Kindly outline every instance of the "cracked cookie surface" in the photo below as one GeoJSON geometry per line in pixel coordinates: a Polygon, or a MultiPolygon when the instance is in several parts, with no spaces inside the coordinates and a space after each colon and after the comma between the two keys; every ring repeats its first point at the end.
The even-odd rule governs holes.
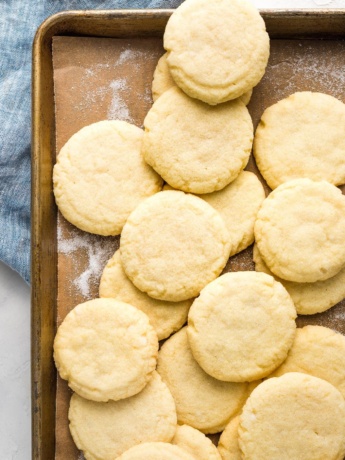
{"type": "Polygon", "coordinates": [[[306,91],[295,93],[266,109],[257,128],[254,139],[253,151],[258,168],[268,184],[273,189],[286,181],[305,177],[316,181],[325,180],[335,185],[345,184],[345,139],[343,134],[345,129],[345,104],[339,100],[327,94],[306,91]]]}
{"type": "Polygon", "coordinates": [[[280,185],[265,199],[258,213],[254,228],[255,239],[259,252],[270,270],[276,275],[286,280],[305,283],[325,280],[334,276],[345,266],[345,198],[337,187],[325,181],[316,182],[309,179],[295,179],[280,185]]]}
{"type": "Polygon", "coordinates": [[[121,237],[120,248],[121,260],[126,274],[137,287],[152,297],[158,299],[176,302],[188,299],[196,296],[204,286],[218,276],[227,262],[231,248],[230,237],[223,220],[217,211],[201,199],[193,195],[177,191],[163,191],[146,200],[134,210],[126,222],[121,237]]]}
{"type": "Polygon", "coordinates": [[[227,273],[221,276],[203,289],[189,311],[187,332],[190,345],[194,358],[207,373],[219,380],[235,382],[246,382],[256,380],[268,375],[283,362],[293,342],[296,328],[295,320],[296,316],[296,311],[292,301],[285,288],[272,277],[263,273],[245,271],[227,273]]]}
{"type": "Polygon", "coordinates": [[[247,108],[240,100],[234,100],[214,107],[189,97],[176,87],[172,87],[161,95],[152,106],[144,121],[145,130],[142,147],[142,152],[145,159],[163,178],[168,184],[177,189],[197,194],[208,193],[222,189],[237,177],[247,164],[251,150],[253,138],[253,127],[251,118],[247,108]]]}
{"type": "Polygon", "coordinates": [[[161,380],[160,376],[154,371],[152,378],[145,388],[138,394],[124,400],[101,403],[87,400],[74,393],[71,399],[69,412],[70,430],[74,441],[78,448],[83,451],[86,460],[113,460],[138,443],[153,442],[162,442],[167,443],[171,441],[177,428],[175,404],[170,392],[167,387],[161,380]]]}
{"type": "Polygon", "coordinates": [[[339,391],[329,383],[321,379],[304,374],[292,372],[280,377],[267,380],[256,388],[247,401],[240,416],[239,435],[239,444],[245,460],[289,460],[293,459],[314,460],[343,460],[345,452],[345,400],[339,391]]]}
{"type": "Polygon", "coordinates": [[[117,400],[127,398],[141,391],[150,379],[155,368],[158,351],[158,341],[157,336],[146,315],[133,306],[113,299],[94,299],[78,305],[67,315],[58,329],[54,342],[54,357],[57,368],[61,377],[66,380],[72,389],[85,398],[97,401],[117,400]]]}
{"type": "Polygon", "coordinates": [[[141,147],[143,132],[140,128],[120,120],[106,120],[86,126],[72,136],[59,152],[53,173],[54,193],[57,206],[65,218],[71,223],[82,230],[92,233],[106,236],[120,234],[127,217],[140,202],[162,189],[162,180],[156,173],[143,159],[141,153],[141,147]]]}
{"type": "Polygon", "coordinates": [[[174,11],[167,24],[164,35],[164,47],[168,52],[167,61],[174,80],[189,96],[200,99],[210,104],[218,104],[238,97],[255,86],[263,76],[269,56],[269,38],[265,28],[265,24],[258,11],[250,2],[238,0],[187,0],[174,11]]]}

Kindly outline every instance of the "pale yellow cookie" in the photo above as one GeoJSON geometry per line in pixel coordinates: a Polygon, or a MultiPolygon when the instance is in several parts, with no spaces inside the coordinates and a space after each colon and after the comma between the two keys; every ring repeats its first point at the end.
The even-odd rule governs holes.
{"type": "Polygon", "coordinates": [[[117,460],[194,460],[195,458],[184,450],[177,446],[171,444],[159,442],[155,442],[151,443],[145,443],[137,445],[133,447],[120,456],[117,460]]]}
{"type": "Polygon", "coordinates": [[[136,288],[128,278],[123,270],[119,251],[116,251],[112,258],[108,262],[103,271],[100,282],[99,293],[100,297],[114,298],[129,303],[143,311],[148,317],[157,334],[159,340],[166,338],[176,331],[180,329],[187,320],[188,311],[193,300],[186,300],[182,302],[172,302],[160,301],[152,298],[143,292],[136,288]]]}
{"type": "Polygon", "coordinates": [[[226,273],[211,283],[202,290],[199,297],[194,301],[189,312],[187,333],[193,356],[202,368],[213,377],[225,381],[237,382],[252,381],[267,376],[284,361],[291,346],[294,338],[296,326],[295,321],[296,311],[292,301],[285,288],[272,277],[263,273],[246,271],[226,273]]]}
{"type": "Polygon", "coordinates": [[[321,378],[327,381],[336,387],[342,394],[345,398],[345,337],[341,334],[336,332],[331,329],[320,326],[309,325],[302,328],[297,328],[295,339],[286,359],[280,367],[274,371],[272,375],[277,377],[289,372],[301,372],[321,378]]]}
{"type": "Polygon", "coordinates": [[[215,379],[204,372],[193,357],[188,341],[186,328],[183,328],[167,340],[159,351],[158,364],[157,370],[173,395],[176,405],[178,424],[187,424],[205,433],[215,433],[223,430],[230,418],[242,408],[248,393],[248,384],[225,382],[215,379]]]}
{"type": "Polygon", "coordinates": [[[218,446],[218,450],[221,456],[221,460],[242,460],[241,449],[240,451],[239,442],[238,430],[239,424],[239,416],[233,417],[222,433],[219,440],[218,446]]]}
{"type": "Polygon", "coordinates": [[[231,247],[230,238],[224,222],[220,215],[212,207],[196,196],[188,195],[178,191],[165,191],[156,194],[143,202],[129,217],[122,232],[120,246],[122,264],[127,275],[138,288],[154,298],[176,302],[195,297],[203,287],[218,276],[224,267],[228,259],[231,247]]]}
{"type": "Polygon", "coordinates": [[[262,184],[254,173],[247,171],[242,171],[235,180],[222,190],[208,194],[204,194],[199,196],[218,211],[224,220],[232,240],[232,244],[231,256],[243,250],[254,242],[254,224],[259,209],[265,197],[265,193],[262,184]]]}
{"type": "MultiPolygon", "coordinates": [[[[254,223],[256,219],[257,213],[265,197],[265,193],[262,184],[254,173],[247,171],[242,171],[237,178],[222,190],[208,194],[198,195],[219,212],[227,226],[232,241],[231,256],[245,249],[254,242],[254,223]]],[[[171,186],[165,184],[162,190],[174,190],[171,186]]]]}
{"type": "Polygon", "coordinates": [[[247,401],[240,416],[239,435],[239,443],[244,459],[249,460],[343,460],[345,453],[345,404],[344,399],[340,392],[328,382],[315,377],[299,373],[288,373],[281,377],[267,380],[257,387],[247,401]]]}
{"type": "Polygon", "coordinates": [[[255,86],[261,79],[265,71],[269,55],[269,38],[265,28],[265,24],[258,11],[250,2],[243,0],[186,0],[174,12],[169,19],[164,34],[164,47],[168,52],[167,62],[173,78],[177,85],[190,96],[211,104],[216,104],[237,98],[255,86]]]}
{"type": "Polygon", "coordinates": [[[345,105],[339,100],[327,94],[305,91],[307,92],[297,92],[266,109],[256,131],[254,143],[254,154],[259,170],[272,190],[282,183],[294,179],[304,177],[315,180],[326,180],[334,185],[345,184],[345,140],[344,136],[345,124],[345,105]]]}
{"type": "Polygon", "coordinates": [[[161,56],[158,62],[156,68],[154,72],[152,86],[152,96],[154,102],[166,91],[176,85],[172,77],[170,72],[166,61],[167,57],[167,52],[161,56]]]}
{"type": "Polygon", "coordinates": [[[309,315],[324,312],[345,298],[345,267],[340,270],[336,275],[326,280],[312,283],[299,283],[283,280],[272,273],[265,263],[260,254],[256,244],[255,243],[253,251],[253,256],[256,271],[264,272],[275,277],[277,281],[282,283],[289,293],[295,305],[297,313],[303,315],[309,315]]]}
{"type": "MultiPolygon", "coordinates": [[[[172,87],[176,85],[171,75],[167,62],[167,52],[159,59],[156,68],[154,72],[152,86],[152,96],[154,102],[166,91],[172,87]]],[[[245,105],[249,104],[252,94],[253,90],[251,89],[245,93],[241,96],[239,98],[245,105]]]]}
{"type": "MultiPolygon", "coordinates": [[[[220,454],[222,460],[242,460],[242,457],[239,445],[238,438],[239,416],[242,410],[242,407],[236,416],[232,417],[219,438],[218,447],[217,447],[220,454]]],[[[263,380],[258,380],[249,383],[248,387],[248,391],[247,398],[262,381],[263,380]]]]}
{"type": "Polygon", "coordinates": [[[247,106],[249,103],[251,99],[253,91],[253,89],[251,89],[249,90],[243,94],[244,95],[239,96],[239,100],[240,100],[247,106]]]}
{"type": "Polygon", "coordinates": [[[337,274],[345,265],[345,198],[339,189],[325,181],[316,182],[309,179],[295,179],[281,185],[268,196],[263,203],[258,213],[254,228],[255,238],[260,253],[268,267],[274,274],[286,280],[304,283],[325,280],[337,274]]]}
{"type": "Polygon", "coordinates": [[[142,147],[142,152],[145,159],[172,187],[188,192],[197,193],[209,193],[223,188],[236,178],[246,165],[250,155],[253,137],[253,125],[248,110],[242,102],[238,100],[233,101],[214,107],[189,97],[175,86],[161,95],[152,106],[144,121],[145,130],[142,147]]]}
{"type": "Polygon", "coordinates": [[[181,425],[183,426],[178,426],[174,437],[171,442],[181,448],[187,452],[192,456],[194,460],[221,460],[220,455],[216,447],[209,438],[199,431],[187,425],[181,425]]]}
{"type": "Polygon", "coordinates": [[[156,360],[158,353],[158,341],[157,336],[146,315],[131,305],[112,299],[94,299],[78,305],[67,315],[58,329],[54,342],[54,357],[57,368],[61,377],[66,380],[72,389],[85,398],[97,401],[117,400],[130,397],[141,391],[151,378],[156,365],[156,360]]]}
{"type": "Polygon", "coordinates": [[[71,397],[69,413],[70,429],[74,441],[78,448],[82,450],[87,460],[113,460],[138,443],[151,442],[170,442],[176,432],[176,414],[174,401],[167,387],[155,371],[152,378],[145,388],[138,394],[129,398],[118,401],[110,401],[106,403],[99,403],[87,400],[75,394],[71,397]]]}
{"type": "Polygon", "coordinates": [[[59,152],[53,174],[54,192],[57,205],[64,217],[75,226],[87,232],[103,235],[116,235],[120,233],[128,216],[138,204],[161,189],[162,185],[161,179],[144,161],[141,154],[141,147],[143,131],[137,127],[123,121],[112,121],[108,120],[92,124],[83,128],[71,137],[59,152]]]}

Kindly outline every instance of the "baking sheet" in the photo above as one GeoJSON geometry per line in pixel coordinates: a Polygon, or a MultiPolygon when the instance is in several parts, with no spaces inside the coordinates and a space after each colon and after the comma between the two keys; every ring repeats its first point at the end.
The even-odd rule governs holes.
{"type": "MultiPolygon", "coordinates": [[[[150,90],[153,72],[158,59],[163,52],[161,38],[139,38],[121,39],[60,36],[53,38],[53,55],[56,125],[56,147],[58,151],[72,134],[88,124],[105,119],[121,119],[142,127],[144,118],[152,103],[150,90]]],[[[344,88],[345,84],[345,42],[341,40],[282,40],[276,39],[271,41],[271,56],[265,76],[254,90],[251,102],[248,107],[256,126],[265,108],[296,91],[320,91],[334,96],[345,102],[344,88]]],[[[81,302],[98,296],[99,279],[104,265],[118,247],[118,237],[102,237],[85,233],[72,226],[59,214],[58,219],[58,281],[57,326],[74,306],[81,302]]],[[[83,458],[75,446],[69,433],[67,413],[71,393],[65,381],[58,379],[56,408],[56,459],[78,460],[83,458]]],[[[345,334],[345,301],[322,314],[298,318],[298,325],[317,324],[328,326],[345,334]]],[[[230,259],[225,271],[254,270],[251,247],[230,259]]],[[[252,158],[246,168],[258,173],[252,158]]]]}

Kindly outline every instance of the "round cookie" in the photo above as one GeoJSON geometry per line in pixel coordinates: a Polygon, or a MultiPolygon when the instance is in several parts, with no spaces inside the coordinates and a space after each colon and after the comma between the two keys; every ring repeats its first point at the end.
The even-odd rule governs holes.
{"type": "Polygon", "coordinates": [[[217,277],[224,267],[228,259],[230,251],[230,237],[221,216],[209,205],[199,198],[179,191],[163,191],[149,198],[135,209],[128,219],[123,229],[120,245],[121,259],[125,273],[137,287],[153,298],[176,302],[185,300],[196,296],[204,286],[217,277]]]}
{"type": "Polygon", "coordinates": [[[325,181],[316,182],[308,179],[296,179],[281,185],[270,194],[264,201],[258,213],[254,229],[255,239],[260,253],[268,267],[274,274],[286,280],[303,283],[324,280],[336,275],[345,265],[345,198],[339,189],[325,181]]]}
{"type": "Polygon", "coordinates": [[[296,313],[293,303],[285,288],[272,277],[263,273],[245,271],[227,273],[221,276],[203,289],[189,311],[187,333],[193,356],[202,368],[210,375],[219,380],[235,382],[241,382],[257,380],[268,375],[283,362],[293,341],[296,327],[295,321],[296,313]]]}
{"type": "MultiPolygon", "coordinates": [[[[152,96],[154,102],[166,91],[172,87],[176,85],[171,75],[167,62],[167,53],[163,54],[157,64],[156,68],[154,72],[152,86],[152,96]]],[[[245,105],[249,104],[252,94],[253,90],[251,89],[239,97],[239,98],[245,105]]]]}
{"type": "Polygon", "coordinates": [[[282,183],[293,179],[306,177],[315,180],[326,180],[334,185],[345,184],[345,139],[343,135],[345,126],[345,105],[339,100],[327,94],[305,91],[307,92],[297,92],[266,109],[257,128],[254,141],[254,154],[259,170],[272,190],[282,183]]]}
{"type": "Polygon", "coordinates": [[[242,456],[239,444],[238,427],[239,429],[239,416],[235,416],[237,417],[232,418],[221,435],[219,441],[218,446],[218,450],[221,456],[221,460],[242,460],[242,456]]]}
{"type": "Polygon", "coordinates": [[[188,95],[213,105],[237,98],[255,86],[261,79],[265,71],[269,55],[269,38],[265,28],[265,24],[256,8],[249,2],[245,0],[186,0],[174,12],[169,19],[164,34],[164,47],[168,52],[167,62],[174,81],[188,95]]]}
{"type": "Polygon", "coordinates": [[[74,393],[71,399],[69,412],[70,430],[74,441],[78,448],[83,451],[86,460],[113,460],[138,443],[151,442],[170,442],[176,432],[176,416],[175,405],[170,392],[157,373],[153,372],[152,379],[142,391],[136,395],[120,401],[110,401],[106,403],[99,403],[87,400],[74,393]]]}
{"type": "Polygon", "coordinates": [[[302,372],[326,380],[337,388],[345,398],[345,337],[341,334],[336,332],[331,329],[320,326],[309,325],[302,328],[297,329],[293,344],[288,354],[287,358],[279,368],[275,370],[272,376],[277,377],[289,372],[302,372]]]}
{"type": "Polygon", "coordinates": [[[177,189],[193,193],[209,193],[223,188],[236,178],[246,165],[251,151],[253,136],[253,125],[248,110],[242,102],[238,100],[233,101],[214,107],[189,97],[175,86],[161,95],[152,106],[144,121],[145,130],[142,146],[142,151],[145,161],[155,169],[169,185],[177,189]]]}
{"type": "Polygon", "coordinates": [[[136,288],[126,275],[122,267],[120,256],[120,252],[116,251],[112,258],[108,262],[103,271],[100,282],[99,293],[99,297],[115,298],[121,301],[129,303],[144,312],[148,317],[151,324],[155,330],[159,340],[167,338],[174,332],[180,329],[187,320],[188,311],[193,300],[186,300],[182,302],[170,302],[160,301],[152,298],[143,292],[136,288]]]}
{"type": "Polygon", "coordinates": [[[153,77],[152,86],[152,96],[154,102],[166,91],[172,87],[176,86],[174,81],[169,70],[167,63],[167,52],[160,57],[160,58],[155,69],[153,77]]]}
{"type": "Polygon", "coordinates": [[[253,88],[242,94],[244,95],[239,96],[239,100],[240,100],[247,106],[249,103],[251,99],[253,91],[253,88]]]}
{"type": "Polygon", "coordinates": [[[66,380],[72,389],[85,398],[95,401],[117,400],[127,398],[140,392],[151,378],[156,365],[156,361],[158,353],[158,341],[157,336],[146,315],[136,308],[128,304],[112,299],[93,299],[77,306],[69,312],[58,329],[54,342],[54,357],[55,363],[61,377],[66,380]]]}
{"type": "Polygon", "coordinates": [[[137,127],[123,121],[114,121],[108,120],[92,124],[83,128],[71,137],[61,149],[53,172],[54,194],[58,208],[67,220],[80,229],[88,232],[106,236],[119,234],[128,216],[141,201],[159,191],[162,186],[161,178],[146,164],[141,155],[141,147],[143,131],[137,127]]]}
{"type": "MultiPolygon", "coordinates": [[[[230,255],[231,256],[245,249],[254,242],[254,223],[256,219],[257,213],[265,197],[265,192],[261,183],[254,173],[247,171],[242,171],[237,178],[222,190],[208,194],[198,195],[219,212],[224,221],[231,236],[232,244],[230,255]]],[[[173,190],[170,186],[165,184],[162,190],[173,190]]]]}
{"type": "Polygon", "coordinates": [[[220,455],[216,447],[209,438],[199,431],[187,425],[183,425],[177,427],[175,435],[171,442],[186,451],[192,456],[194,460],[221,460],[220,455]]]}
{"type": "Polygon", "coordinates": [[[195,457],[192,456],[179,447],[171,444],[159,442],[153,443],[145,443],[137,445],[133,447],[120,456],[117,460],[194,460],[195,457]]]}
{"type": "Polygon", "coordinates": [[[176,405],[178,424],[187,424],[205,433],[216,433],[223,430],[231,417],[241,409],[248,394],[248,383],[240,383],[225,382],[215,379],[204,372],[193,357],[187,337],[187,328],[183,328],[167,340],[160,349],[159,353],[157,370],[173,395],[176,405]]]}
{"type": "Polygon", "coordinates": [[[338,390],[327,382],[318,378],[299,373],[288,373],[281,377],[267,380],[256,388],[247,401],[240,416],[239,435],[239,443],[244,458],[250,460],[289,460],[293,459],[314,460],[343,460],[345,453],[345,404],[344,399],[338,390]]]}
{"type": "Polygon", "coordinates": [[[263,260],[255,243],[253,251],[253,256],[256,271],[263,272],[275,277],[277,281],[281,282],[289,293],[295,305],[297,313],[301,315],[309,315],[324,312],[345,298],[345,267],[340,270],[336,275],[323,281],[319,281],[312,283],[298,283],[284,280],[278,277],[271,272],[263,260]]]}

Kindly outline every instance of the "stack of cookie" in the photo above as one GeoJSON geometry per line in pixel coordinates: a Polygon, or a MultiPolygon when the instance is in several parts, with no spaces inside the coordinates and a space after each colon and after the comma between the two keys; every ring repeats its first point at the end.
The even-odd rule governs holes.
{"type": "Polygon", "coordinates": [[[345,182],[345,142],[339,138],[345,126],[345,105],[328,96],[302,92],[266,110],[254,139],[254,154],[261,172],[274,191],[266,198],[259,178],[245,170],[252,147],[254,129],[247,107],[253,88],[263,76],[269,55],[269,42],[263,19],[246,0],[186,0],[169,19],[164,37],[165,54],[158,63],[153,82],[154,103],[145,120],[145,131],[121,121],[105,121],[86,127],[74,135],[60,151],[54,171],[54,191],[57,204],[64,217],[82,230],[102,235],[121,235],[120,248],[103,269],[98,298],[76,306],[59,326],[54,345],[54,357],[59,373],[75,392],[71,399],[69,414],[71,435],[87,459],[214,460],[254,459],[341,460],[345,454],[345,338],[326,328],[311,326],[296,331],[296,315],[325,311],[345,296],[345,199],[335,186],[345,182]],[[251,245],[255,241],[254,257],[257,271],[221,274],[230,257],[251,245]],[[335,120],[323,121],[333,105],[340,128],[333,127],[335,120]],[[218,450],[205,435],[221,432],[218,450]],[[332,150],[333,166],[323,157],[332,150]],[[322,124],[313,129],[318,118],[322,124]],[[278,119],[285,122],[283,131],[278,119]],[[166,339],[159,349],[159,340],[166,339]]]}

